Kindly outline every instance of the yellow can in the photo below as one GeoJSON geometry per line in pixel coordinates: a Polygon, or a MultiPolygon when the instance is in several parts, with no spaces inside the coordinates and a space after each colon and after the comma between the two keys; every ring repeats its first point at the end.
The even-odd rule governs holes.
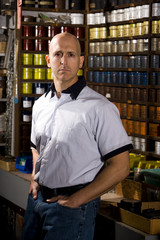
{"type": "Polygon", "coordinates": [[[117,26],[110,26],[109,28],[110,34],[111,39],[112,38],[116,38],[117,36],[117,26]]]}
{"type": "Polygon", "coordinates": [[[136,34],[136,24],[130,24],[130,36],[135,36],[136,34]]]}
{"type": "Polygon", "coordinates": [[[79,76],[83,76],[83,69],[79,69],[77,75],[79,76]]]}
{"type": "Polygon", "coordinates": [[[23,68],[22,71],[22,78],[25,79],[32,79],[33,77],[33,69],[31,68],[23,68]]]}
{"type": "Polygon", "coordinates": [[[159,25],[157,19],[156,21],[152,21],[152,34],[158,34],[159,32],[159,25]]]}
{"type": "Polygon", "coordinates": [[[47,79],[49,80],[53,80],[53,73],[51,69],[49,67],[47,70],[47,79]]]}
{"type": "Polygon", "coordinates": [[[117,31],[117,37],[123,37],[123,25],[119,25],[117,31]]]}
{"type": "Polygon", "coordinates": [[[150,33],[149,32],[149,21],[144,21],[143,24],[143,35],[150,33]]]}
{"type": "Polygon", "coordinates": [[[105,39],[107,36],[107,28],[106,27],[103,27],[99,28],[99,38],[101,39],[105,39]]]}
{"type": "Polygon", "coordinates": [[[99,28],[91,28],[90,31],[90,39],[99,39],[99,28]]]}
{"type": "Polygon", "coordinates": [[[44,54],[34,54],[34,65],[46,65],[46,57],[45,59],[46,55],[44,54]]]}
{"type": "Polygon", "coordinates": [[[137,23],[136,28],[136,36],[143,35],[143,23],[137,23]]]}
{"type": "Polygon", "coordinates": [[[46,76],[46,69],[40,68],[35,68],[34,71],[34,79],[43,80],[45,80],[46,76]]]}
{"type": "Polygon", "coordinates": [[[32,65],[33,63],[33,54],[28,54],[24,53],[23,55],[22,53],[22,64],[25,65],[32,65]]]}
{"type": "Polygon", "coordinates": [[[25,94],[32,94],[32,83],[22,83],[22,93],[25,94]]]}
{"type": "Polygon", "coordinates": [[[123,30],[123,36],[126,37],[130,36],[130,25],[128,24],[126,25],[124,25],[123,30]]]}

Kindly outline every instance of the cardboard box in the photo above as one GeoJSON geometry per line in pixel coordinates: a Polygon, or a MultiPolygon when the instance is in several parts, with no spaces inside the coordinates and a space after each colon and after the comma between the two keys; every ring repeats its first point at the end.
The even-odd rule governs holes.
{"type": "MultiPolygon", "coordinates": [[[[131,212],[124,209],[120,208],[114,204],[113,207],[114,211],[113,209],[114,214],[118,220],[128,225],[140,230],[149,234],[160,234],[160,219],[149,219],[131,212]]],[[[142,210],[145,209],[153,208],[156,210],[160,210],[160,202],[143,202],[142,205],[142,210]]]]}
{"type": "Polygon", "coordinates": [[[152,185],[150,185],[144,182],[137,182],[133,180],[127,179],[125,179],[116,186],[115,190],[116,194],[124,198],[131,199],[139,200],[143,202],[149,202],[156,201],[160,201],[160,186],[159,188],[152,185]]]}
{"type": "Polygon", "coordinates": [[[7,42],[0,42],[0,53],[5,53],[6,52],[7,42]]]}
{"type": "Polygon", "coordinates": [[[6,161],[5,159],[1,158],[0,161],[0,168],[1,168],[7,171],[15,171],[16,170],[15,166],[15,162],[13,161],[6,161]]]}
{"type": "Polygon", "coordinates": [[[142,182],[138,182],[128,179],[126,179],[124,180],[117,185],[115,190],[117,194],[125,198],[134,199],[136,200],[147,201],[146,194],[146,189],[144,187],[142,182]]]}

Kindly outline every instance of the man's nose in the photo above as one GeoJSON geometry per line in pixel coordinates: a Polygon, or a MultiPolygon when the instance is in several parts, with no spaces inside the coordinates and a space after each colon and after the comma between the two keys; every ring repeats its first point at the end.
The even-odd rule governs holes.
{"type": "Polygon", "coordinates": [[[61,64],[65,65],[67,61],[67,56],[63,55],[61,58],[61,64]]]}

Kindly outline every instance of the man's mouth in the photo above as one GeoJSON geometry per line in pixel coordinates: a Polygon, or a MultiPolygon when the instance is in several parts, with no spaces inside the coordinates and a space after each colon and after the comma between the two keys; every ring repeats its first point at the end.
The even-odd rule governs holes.
{"type": "Polygon", "coordinates": [[[58,70],[61,72],[69,72],[70,70],[66,68],[62,68],[58,70]]]}

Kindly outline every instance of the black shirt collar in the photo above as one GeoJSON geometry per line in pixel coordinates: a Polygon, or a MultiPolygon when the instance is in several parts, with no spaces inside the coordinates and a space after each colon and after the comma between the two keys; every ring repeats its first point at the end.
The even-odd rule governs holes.
{"type": "MultiPolygon", "coordinates": [[[[70,95],[72,99],[76,99],[83,88],[86,86],[86,82],[84,77],[83,76],[79,76],[78,79],[79,80],[70,87],[65,90],[62,91],[62,93],[70,94],[70,95]]],[[[55,88],[54,83],[52,83],[52,84],[48,89],[45,95],[45,98],[50,91],[52,92],[51,97],[53,97],[54,96],[56,91],[55,88]]]]}

